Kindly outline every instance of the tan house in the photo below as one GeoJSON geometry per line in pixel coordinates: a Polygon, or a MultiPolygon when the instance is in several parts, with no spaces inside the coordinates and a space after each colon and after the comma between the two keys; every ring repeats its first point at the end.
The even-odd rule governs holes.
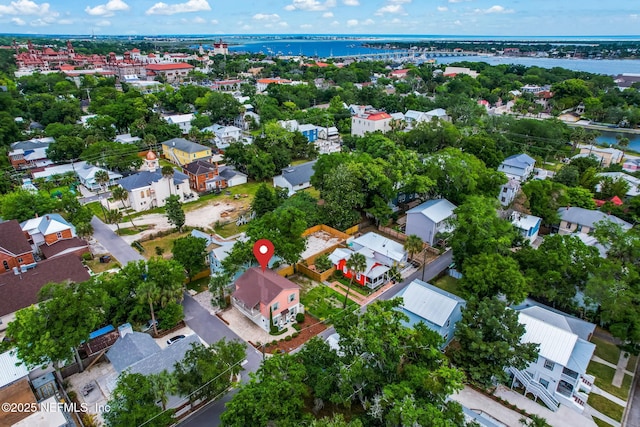
{"type": "Polygon", "coordinates": [[[583,144],[578,146],[580,153],[578,156],[594,156],[600,160],[601,167],[606,168],[613,164],[622,164],[624,156],[624,152],[618,149],[613,148],[609,147],[599,147],[594,145],[588,144],[589,145],[583,144]]]}
{"type": "Polygon", "coordinates": [[[566,234],[579,233],[588,234],[593,231],[596,224],[603,221],[609,221],[619,225],[625,230],[631,229],[633,225],[613,215],[610,215],[600,211],[587,209],[576,207],[558,208],[558,213],[561,219],[558,234],[566,234]]]}

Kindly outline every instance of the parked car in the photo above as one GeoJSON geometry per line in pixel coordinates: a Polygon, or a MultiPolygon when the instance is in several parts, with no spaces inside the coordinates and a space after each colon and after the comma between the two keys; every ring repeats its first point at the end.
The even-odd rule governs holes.
{"type": "Polygon", "coordinates": [[[155,322],[156,329],[158,325],[158,320],[156,319],[155,321],[149,320],[148,321],[144,326],[141,331],[144,332],[146,332],[152,329],[155,322]]]}
{"type": "Polygon", "coordinates": [[[172,345],[172,344],[185,338],[185,335],[177,335],[167,340],[167,345],[172,345]]]}

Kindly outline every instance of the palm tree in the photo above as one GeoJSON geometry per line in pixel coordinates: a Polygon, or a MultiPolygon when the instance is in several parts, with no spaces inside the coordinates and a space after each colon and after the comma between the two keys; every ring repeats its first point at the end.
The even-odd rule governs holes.
{"type": "Polygon", "coordinates": [[[76,232],[79,237],[84,238],[88,237],[93,234],[93,227],[90,222],[81,222],[76,224],[76,232]]]}
{"type": "MultiPolygon", "coordinates": [[[[100,190],[107,191],[103,189],[103,185],[105,189],[110,179],[107,171],[103,170],[100,170],[95,173],[94,177],[95,181],[99,184],[100,190]]],[[[100,191],[98,194],[100,200],[99,200],[105,221],[107,221],[107,215],[105,211],[104,205],[102,203],[100,196],[100,191]]]]}
{"type": "Polygon", "coordinates": [[[418,236],[414,234],[408,236],[404,244],[404,248],[409,254],[409,258],[413,261],[413,255],[422,251],[424,244],[423,240],[418,236]]]}
{"type": "Polygon", "coordinates": [[[169,189],[170,191],[170,195],[172,194],[171,187],[171,178],[173,178],[175,172],[172,166],[166,165],[161,168],[161,170],[162,176],[168,180],[169,189]]]}
{"type": "Polygon", "coordinates": [[[145,281],[140,283],[136,291],[136,295],[140,300],[149,304],[152,325],[155,337],[158,335],[157,326],[156,322],[154,309],[153,304],[159,299],[160,295],[160,291],[156,284],[152,281],[145,281]]]}
{"type": "Polygon", "coordinates": [[[527,418],[523,417],[519,420],[522,425],[526,427],[550,427],[550,425],[546,420],[546,419],[537,415],[531,414],[533,415],[529,415],[529,421],[527,418]]]}
{"type": "Polygon", "coordinates": [[[211,276],[209,288],[211,293],[218,292],[219,305],[223,309],[226,303],[225,294],[225,289],[231,281],[231,276],[227,273],[222,272],[211,276]]]}
{"type": "Polygon", "coordinates": [[[177,391],[177,381],[175,376],[166,370],[164,370],[157,374],[152,374],[149,378],[152,386],[156,401],[160,401],[162,406],[163,411],[165,411],[167,403],[171,394],[175,394],[177,391]]]}
{"type": "MultiPolygon", "coordinates": [[[[117,201],[121,201],[123,209],[127,210],[126,209],[125,201],[129,199],[129,193],[122,187],[118,185],[118,186],[114,187],[112,191],[112,195],[113,199],[117,201]]],[[[127,214],[128,217],[133,227],[133,228],[137,228],[134,223],[130,214],[127,214]]]]}
{"type": "Polygon", "coordinates": [[[359,253],[353,253],[346,263],[347,268],[351,271],[351,277],[349,286],[345,295],[345,301],[344,299],[343,310],[347,307],[348,298],[353,281],[354,277],[358,274],[363,272],[366,268],[366,257],[359,253]]]}
{"type": "Polygon", "coordinates": [[[123,216],[122,212],[118,209],[111,209],[106,212],[106,221],[111,224],[115,224],[117,228],[118,233],[118,235],[120,230],[119,226],[119,222],[122,220],[123,216]]]}

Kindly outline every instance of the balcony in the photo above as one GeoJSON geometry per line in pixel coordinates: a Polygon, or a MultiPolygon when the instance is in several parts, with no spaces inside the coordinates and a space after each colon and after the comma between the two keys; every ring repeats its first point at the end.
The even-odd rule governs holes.
{"type": "Polygon", "coordinates": [[[580,380],[578,383],[578,388],[587,392],[588,393],[590,393],[593,387],[595,379],[595,377],[591,375],[585,374],[584,374],[580,376],[580,380]]]}
{"type": "Polygon", "coordinates": [[[244,303],[237,299],[232,297],[232,304],[244,315],[256,323],[262,316],[260,309],[250,308],[244,305],[244,303]]]}

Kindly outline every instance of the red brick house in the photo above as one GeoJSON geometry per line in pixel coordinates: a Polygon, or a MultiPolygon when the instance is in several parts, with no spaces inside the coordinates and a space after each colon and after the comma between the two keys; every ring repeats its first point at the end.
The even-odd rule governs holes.
{"type": "Polygon", "coordinates": [[[15,220],[11,220],[0,224],[0,263],[2,266],[0,272],[12,270],[14,268],[18,268],[22,265],[30,265],[35,263],[33,250],[22,230],[19,223],[15,220]]]}
{"type": "Polygon", "coordinates": [[[215,178],[218,174],[218,168],[217,164],[202,160],[197,160],[183,166],[184,173],[188,176],[190,187],[196,191],[201,192],[206,191],[206,181],[215,178]]]}

